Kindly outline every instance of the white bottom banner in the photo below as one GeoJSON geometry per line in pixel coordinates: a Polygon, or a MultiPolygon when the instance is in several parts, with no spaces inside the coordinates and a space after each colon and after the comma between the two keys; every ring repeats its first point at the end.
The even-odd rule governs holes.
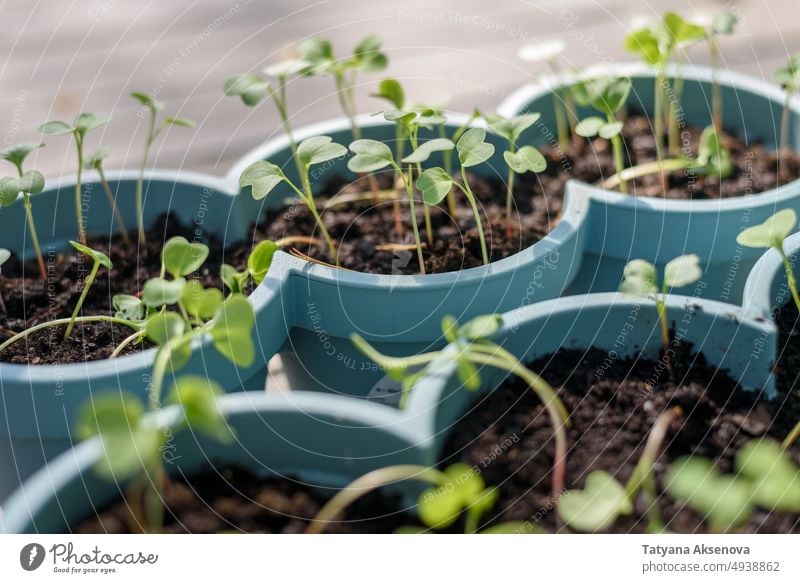
{"type": "Polygon", "coordinates": [[[800,582],[799,538],[792,535],[549,535],[441,535],[334,535],[306,536],[274,535],[142,536],[58,535],[0,535],[0,581],[7,583],[22,581],[76,580],[127,581],[166,581],[187,575],[202,576],[202,581],[230,581],[232,577],[252,577],[260,573],[259,580],[347,582],[408,582],[410,577],[424,581],[457,577],[462,581],[545,580],[581,581],[612,580],[618,583],[641,581],[800,582]]]}

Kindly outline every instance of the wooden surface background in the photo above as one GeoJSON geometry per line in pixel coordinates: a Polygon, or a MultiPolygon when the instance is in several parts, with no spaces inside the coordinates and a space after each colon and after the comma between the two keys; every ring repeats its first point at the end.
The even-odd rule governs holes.
{"type": "MultiPolygon", "coordinates": [[[[114,116],[111,125],[92,136],[91,148],[101,141],[114,151],[107,167],[137,167],[146,129],[128,92],[140,89],[168,102],[168,112],[197,120],[196,130],[174,129],[153,150],[153,165],[223,174],[237,157],[277,132],[277,118],[269,103],[253,111],[221,93],[224,80],[232,74],[260,70],[274,60],[293,55],[298,40],[318,34],[331,38],[340,53],[347,51],[366,33],[382,34],[391,62],[389,73],[405,82],[411,99],[448,102],[451,110],[471,111],[474,106],[490,109],[511,91],[541,73],[515,57],[519,47],[525,43],[559,37],[568,42],[567,63],[576,66],[628,58],[621,49],[621,40],[634,18],[655,15],[671,7],[687,14],[728,8],[740,15],[740,33],[722,43],[727,67],[765,78],[800,46],[800,0],[696,0],[639,1],[607,0],[322,0],[317,2],[290,0],[198,0],[187,2],[159,0],[14,0],[0,3],[0,18],[4,24],[0,52],[0,146],[39,138],[36,126],[49,119],[69,119],[82,110],[114,116]]],[[[298,125],[338,115],[338,105],[330,79],[300,79],[290,89],[293,122],[298,125]]],[[[33,164],[48,176],[74,172],[74,156],[66,138],[47,137],[47,147],[37,154],[33,164]]],[[[360,109],[367,113],[380,106],[368,96],[382,75],[368,75],[361,78],[360,109]]],[[[707,62],[704,49],[696,46],[689,55],[694,62],[707,62]]]]}

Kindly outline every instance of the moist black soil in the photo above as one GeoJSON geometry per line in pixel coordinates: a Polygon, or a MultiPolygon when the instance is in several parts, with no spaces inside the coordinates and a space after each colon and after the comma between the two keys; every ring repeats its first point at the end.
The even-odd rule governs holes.
{"type": "MultiPolygon", "coordinates": [[[[566,488],[583,488],[586,476],[593,470],[605,470],[623,482],[628,481],[639,458],[651,427],[662,412],[680,405],[683,416],[672,424],[654,471],[661,489],[666,469],[673,459],[692,453],[712,458],[721,472],[730,472],[736,451],[749,440],[766,435],[781,440],[797,418],[797,410],[760,402],[753,396],[738,389],[734,381],[683,346],[672,364],[673,378],[654,362],[638,359],[615,360],[602,350],[563,350],[530,364],[555,388],[571,415],[572,427],[568,430],[569,452],[566,475],[566,488]]],[[[477,468],[487,483],[499,486],[500,498],[490,522],[517,520],[527,521],[552,533],[570,530],[557,522],[551,498],[551,474],[553,455],[552,428],[545,411],[530,389],[514,379],[509,382],[476,400],[470,410],[450,432],[441,462],[442,467],[461,461],[477,468]]],[[[706,532],[706,525],[693,510],[662,495],[658,501],[668,530],[687,533],[706,532]]],[[[758,509],[742,531],[765,533],[800,532],[800,515],[772,514],[758,509]]],[[[646,507],[640,495],[632,516],[620,519],[609,530],[616,533],[646,533],[646,507]]],[[[791,453],[796,461],[800,460],[800,448],[795,446],[791,453]]]]}
{"type": "MultiPolygon", "coordinates": [[[[506,191],[505,174],[488,179],[469,174],[469,181],[478,200],[491,262],[514,254],[543,238],[558,222],[562,208],[565,183],[572,178],[593,184],[615,174],[610,143],[598,139],[565,152],[552,144],[541,149],[548,160],[548,170],[538,175],[527,174],[516,179],[514,193],[515,210],[512,225],[508,224],[505,217],[506,191]]],[[[322,213],[327,228],[338,246],[341,266],[361,272],[387,274],[416,274],[420,271],[416,251],[407,249],[381,248],[387,244],[412,244],[409,207],[404,192],[401,198],[402,221],[406,231],[401,235],[394,228],[393,203],[389,201],[328,205],[322,213]]],[[[737,137],[725,135],[724,142],[732,155],[735,168],[733,175],[720,182],[719,178],[692,175],[682,171],[668,174],[665,190],[656,174],[631,183],[631,194],[672,199],[717,199],[759,193],[800,177],[800,156],[788,152],[779,165],[777,156],[759,144],[747,144],[737,137]]],[[[429,247],[425,236],[421,197],[417,194],[417,218],[424,246],[424,260],[427,273],[449,272],[483,265],[475,219],[465,198],[458,192],[458,212],[454,218],[447,214],[445,203],[431,211],[434,244],[429,247]]],[[[305,206],[300,206],[269,215],[265,225],[256,229],[255,239],[310,235],[320,237],[314,218],[305,206]]],[[[626,119],[623,133],[628,167],[657,159],[651,123],[647,116],[633,115],[626,119]]],[[[335,201],[337,195],[351,195],[368,189],[366,179],[354,184],[331,180],[317,193],[318,201],[335,201]]],[[[323,244],[295,246],[302,252],[316,259],[330,263],[334,262],[323,244]]],[[[702,128],[686,128],[688,149],[695,155],[702,128]]],[[[390,173],[378,176],[380,188],[390,188],[392,180],[390,173]]]]}
{"type": "MultiPolygon", "coordinates": [[[[57,319],[70,317],[83,289],[83,284],[92,264],[90,259],[75,251],[70,253],[46,255],[47,281],[42,281],[35,263],[23,264],[13,256],[3,267],[0,288],[6,309],[5,314],[0,309],[0,342],[35,325],[57,319]]],[[[146,234],[146,243],[139,247],[135,240],[129,244],[118,234],[111,239],[90,236],[87,245],[110,256],[114,269],[101,268],[83,306],[83,316],[113,315],[112,296],[119,294],[137,295],[147,280],[160,274],[160,256],[163,243],[171,237],[180,235],[192,240],[196,239],[194,229],[181,224],[174,216],[162,216],[146,234]]],[[[24,364],[62,364],[106,359],[118,343],[133,332],[126,325],[90,324],[76,326],[69,340],[63,341],[64,327],[52,328],[36,333],[0,352],[0,361],[24,364]]],[[[201,241],[210,247],[209,257],[199,273],[192,275],[206,286],[223,288],[219,273],[223,262],[230,263],[240,268],[246,263],[247,251],[244,247],[225,253],[220,242],[213,238],[201,241]]],[[[146,343],[129,346],[123,354],[151,347],[146,343]]]]}
{"type": "MultiPolygon", "coordinates": [[[[185,482],[172,482],[165,492],[165,533],[211,534],[229,532],[301,534],[331,494],[315,490],[293,479],[259,478],[242,469],[227,469],[217,473],[209,472],[185,482]]],[[[408,516],[404,515],[396,498],[379,492],[374,492],[364,496],[346,511],[345,516],[332,523],[324,532],[335,533],[387,533],[409,523],[408,516]]],[[[130,533],[128,507],[124,501],[119,501],[107,510],[84,522],[74,530],[78,533],[130,533]]]]}
{"type": "Polygon", "coordinates": [[[776,386],[778,395],[774,401],[774,407],[780,407],[788,412],[784,419],[785,423],[778,428],[783,435],[787,435],[800,419],[800,315],[794,303],[791,299],[788,303],[774,313],[774,320],[779,330],[779,353],[775,369],[776,386]]]}

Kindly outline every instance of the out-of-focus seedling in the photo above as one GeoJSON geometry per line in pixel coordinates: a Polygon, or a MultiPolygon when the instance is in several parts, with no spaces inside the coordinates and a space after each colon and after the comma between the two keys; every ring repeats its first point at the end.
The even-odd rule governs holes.
{"type": "MultiPolygon", "coordinates": [[[[7,262],[10,257],[10,252],[6,249],[0,247],[0,279],[2,276],[2,266],[7,262]]],[[[3,298],[2,291],[0,291],[0,309],[4,314],[7,313],[5,303],[3,298]]]]}
{"type": "Polygon", "coordinates": [[[89,257],[92,261],[92,266],[90,271],[84,282],[84,286],[78,301],[74,309],[63,338],[66,341],[70,336],[74,327],[76,319],[80,313],[87,296],[92,285],[101,266],[110,270],[113,266],[111,261],[108,256],[103,253],[90,248],[74,241],[70,241],[70,244],[78,251],[89,257]]]}
{"type": "MultiPolygon", "coordinates": [[[[776,70],[774,74],[774,79],[778,84],[782,86],[786,93],[783,105],[780,128],[780,135],[778,148],[779,164],[789,149],[789,139],[791,115],[790,105],[793,98],[800,90],[800,51],[790,56],[785,66],[776,70]]],[[[778,186],[780,183],[780,169],[779,167],[778,178],[778,186]]]]}
{"type": "Polygon", "coordinates": [[[718,80],[721,53],[719,43],[719,37],[733,35],[739,19],[732,11],[724,10],[715,14],[710,18],[701,23],[705,27],[708,46],[710,55],[712,82],[712,124],[718,133],[723,132],[723,95],[718,80]]]}
{"type": "Polygon", "coordinates": [[[126,243],[130,242],[130,238],[121,213],[116,203],[116,201],[106,177],[102,161],[110,155],[110,147],[102,146],[88,157],[84,163],[84,169],[91,170],[95,170],[100,178],[102,187],[115,218],[119,226],[121,235],[126,243]]]}
{"type": "Polygon", "coordinates": [[[14,165],[18,173],[18,177],[6,177],[0,178],[0,207],[13,205],[19,198],[21,193],[31,240],[36,256],[37,263],[42,281],[48,279],[31,208],[30,196],[38,194],[44,190],[45,184],[44,176],[40,172],[33,170],[25,172],[23,166],[25,160],[31,152],[44,146],[42,143],[25,143],[10,147],[0,152],[0,157],[14,165]]]}

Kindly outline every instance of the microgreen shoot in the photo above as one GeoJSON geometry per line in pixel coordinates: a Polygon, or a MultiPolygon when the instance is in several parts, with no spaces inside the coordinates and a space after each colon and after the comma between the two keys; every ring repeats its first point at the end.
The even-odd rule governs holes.
{"type": "Polygon", "coordinates": [[[736,240],[739,245],[751,248],[771,248],[776,250],[781,257],[787,278],[787,283],[796,307],[800,312],[800,296],[798,292],[797,283],[791,263],[784,250],[784,240],[794,231],[797,224],[797,215],[793,209],[785,209],[775,213],[761,224],[748,228],[739,233],[736,240]]]}
{"type": "Polygon", "coordinates": [[[106,124],[111,119],[107,117],[98,117],[90,113],[84,112],[76,116],[71,125],[62,121],[50,121],[40,126],[39,130],[45,134],[60,136],[65,135],[73,135],[77,156],[77,172],[75,190],[76,217],[78,229],[78,241],[85,246],[86,240],[86,225],[84,221],[82,206],[82,173],[84,166],[84,147],[86,134],[90,131],[106,124]]]}
{"type": "MultiPolygon", "coordinates": [[[[518,53],[518,57],[522,60],[534,63],[546,63],[556,77],[561,75],[560,57],[566,48],[566,44],[562,41],[557,39],[536,44],[523,46],[518,53]]],[[[553,91],[553,102],[559,145],[563,150],[568,150],[570,143],[570,128],[574,129],[575,124],[574,113],[574,108],[571,104],[571,92],[567,90],[557,89],[553,91]]]]}
{"type": "Polygon", "coordinates": [[[655,301],[659,320],[664,351],[666,356],[670,343],[670,337],[666,301],[667,295],[672,288],[681,288],[696,282],[702,277],[703,273],[697,255],[683,255],[671,260],[665,266],[663,274],[659,281],[655,265],[641,259],[635,259],[627,263],[624,269],[622,282],[619,289],[624,294],[639,297],[652,297],[655,301]]]}
{"type": "Polygon", "coordinates": [[[139,175],[136,186],[136,202],[138,239],[140,244],[145,243],[144,210],[144,176],[147,166],[151,147],[160,134],[169,127],[174,126],[188,128],[194,128],[196,124],[191,120],[185,118],[166,116],[159,123],[158,116],[164,109],[166,105],[163,101],[158,100],[143,92],[135,91],[129,95],[141,104],[148,114],[148,123],[144,149],[139,171],[139,175]]]}
{"type": "Polygon", "coordinates": [[[685,502],[707,520],[712,531],[725,532],[737,529],[748,521],[757,506],[767,511],[790,512],[800,512],[800,469],[776,442],[766,439],[749,441],[737,453],[735,459],[736,474],[719,474],[710,459],[697,456],[690,456],[678,459],[669,468],[666,481],[666,489],[671,497],[685,502]]]}
{"type": "Polygon", "coordinates": [[[243,293],[251,280],[257,286],[263,281],[271,265],[274,253],[281,248],[277,243],[269,240],[259,242],[249,256],[247,262],[247,268],[242,272],[238,272],[234,267],[227,264],[223,265],[222,270],[222,278],[224,283],[232,293],[243,293]]]}
{"type": "MultiPolygon", "coordinates": [[[[405,109],[405,92],[400,82],[392,78],[387,78],[380,81],[378,92],[371,96],[388,101],[396,111],[405,109]]],[[[395,159],[399,160],[404,157],[405,141],[405,131],[401,123],[395,123],[395,159]]],[[[393,214],[396,234],[400,237],[404,235],[399,195],[393,200],[393,214]]],[[[401,179],[401,172],[395,170],[395,177],[393,184],[398,184],[401,179]]]]}
{"type": "Polygon", "coordinates": [[[130,242],[130,238],[121,213],[117,206],[116,201],[106,177],[103,166],[103,160],[110,155],[110,148],[105,146],[101,146],[84,161],[84,169],[89,170],[95,170],[98,174],[102,187],[115,218],[120,228],[121,235],[126,243],[130,242]]]}
{"type": "MultiPolygon", "coordinates": [[[[470,204],[476,224],[479,237],[483,261],[486,266],[490,262],[482,224],[481,217],[476,198],[470,187],[466,169],[482,163],[494,156],[495,149],[493,145],[485,141],[486,133],[483,128],[471,128],[465,132],[456,145],[460,164],[461,182],[454,179],[440,167],[430,168],[424,171],[419,178],[417,185],[423,194],[423,199],[426,205],[433,206],[441,202],[454,185],[464,194],[470,204]]],[[[518,163],[516,157],[513,162],[518,163]]]]}
{"type": "MultiPolygon", "coordinates": [[[[8,249],[0,248],[0,279],[2,276],[2,266],[7,262],[11,255],[8,249]]],[[[5,314],[7,312],[4,300],[3,299],[2,292],[0,289],[0,311],[5,314]]]]}
{"type": "Polygon", "coordinates": [[[725,35],[729,36],[733,34],[738,21],[737,17],[732,11],[725,10],[714,14],[708,22],[704,23],[710,56],[712,81],[712,124],[718,133],[723,131],[723,94],[718,81],[719,63],[721,55],[719,44],[719,37],[725,35]]]}
{"type": "Polygon", "coordinates": [[[297,152],[297,159],[300,166],[300,175],[301,183],[299,187],[285,175],[279,166],[266,161],[257,161],[244,170],[240,178],[240,187],[251,187],[252,195],[255,200],[262,200],[280,183],[285,182],[297,195],[313,215],[326,243],[331,259],[339,266],[338,251],[322,219],[317,211],[310,180],[310,166],[327,162],[334,159],[344,157],[347,153],[347,148],[334,142],[330,136],[316,136],[303,141],[299,146],[297,152]]]}
{"type": "Polygon", "coordinates": [[[18,177],[6,177],[0,178],[0,207],[13,205],[18,199],[21,193],[31,240],[33,245],[40,274],[40,277],[43,281],[47,279],[47,272],[42,254],[31,208],[30,196],[36,195],[44,191],[45,181],[44,177],[40,172],[33,170],[25,172],[23,166],[25,160],[31,152],[45,145],[41,143],[25,143],[7,148],[0,153],[0,158],[14,165],[18,173],[18,177]]]}
{"type": "Polygon", "coordinates": [[[74,327],[77,318],[81,311],[83,305],[91,287],[101,266],[110,270],[113,266],[111,261],[108,256],[103,253],[90,248],[74,241],[69,242],[76,250],[92,259],[92,266],[89,274],[84,282],[84,286],[81,294],[72,314],[63,338],[65,342],[70,336],[74,327]]]}
{"type": "Polygon", "coordinates": [[[569,416],[563,404],[553,389],[542,377],[523,366],[515,356],[489,339],[501,329],[502,317],[498,315],[488,315],[475,318],[460,326],[452,316],[446,316],[442,321],[443,334],[449,345],[442,350],[409,357],[390,357],[379,352],[357,334],[351,336],[354,345],[365,355],[383,368],[389,377],[401,383],[402,389],[400,406],[404,407],[416,383],[425,377],[440,374],[443,368],[454,366],[460,384],[469,391],[477,391],[481,383],[478,367],[487,366],[502,370],[518,377],[528,385],[545,406],[554,429],[555,445],[552,486],[553,500],[557,501],[559,494],[564,489],[567,452],[567,442],[566,429],[569,425],[569,416]]]}
{"type": "Polygon", "coordinates": [[[587,476],[583,489],[565,491],[558,506],[558,512],[561,519],[575,530],[586,532],[602,531],[612,525],[620,516],[629,515],[633,510],[634,503],[639,492],[643,491],[648,498],[647,503],[649,510],[648,530],[652,533],[661,533],[665,528],[658,508],[656,487],[653,469],[670,426],[683,413],[678,406],[662,413],[653,425],[641,456],[628,482],[625,486],[605,470],[595,470],[587,476]]]}
{"type": "MultiPolygon", "coordinates": [[[[783,157],[789,149],[789,139],[791,115],[790,104],[793,97],[800,89],[800,51],[790,56],[785,66],[776,70],[774,74],[774,80],[783,88],[786,93],[782,110],[778,151],[779,159],[779,163],[782,161],[783,157]]],[[[777,178],[779,186],[781,176],[780,169],[777,178]]]]}
{"type": "Polygon", "coordinates": [[[513,192],[515,175],[527,172],[541,173],[546,169],[547,163],[543,155],[534,147],[530,145],[525,145],[518,149],[517,143],[523,132],[534,124],[540,119],[541,115],[536,113],[522,114],[511,118],[501,119],[489,124],[489,129],[494,133],[506,139],[508,143],[508,149],[502,154],[508,166],[506,212],[506,220],[510,224],[512,220],[513,192]]]}
{"type": "MultiPolygon", "coordinates": [[[[580,121],[575,128],[575,132],[580,136],[588,138],[596,136],[611,141],[616,172],[620,175],[625,166],[623,141],[621,135],[623,124],[616,115],[626,104],[631,88],[631,80],[626,77],[612,77],[608,76],[585,80],[574,87],[573,92],[579,100],[579,103],[589,105],[604,114],[605,118],[594,116],[588,117],[580,121]]],[[[624,193],[628,192],[627,181],[620,181],[620,190],[624,193]]]]}

